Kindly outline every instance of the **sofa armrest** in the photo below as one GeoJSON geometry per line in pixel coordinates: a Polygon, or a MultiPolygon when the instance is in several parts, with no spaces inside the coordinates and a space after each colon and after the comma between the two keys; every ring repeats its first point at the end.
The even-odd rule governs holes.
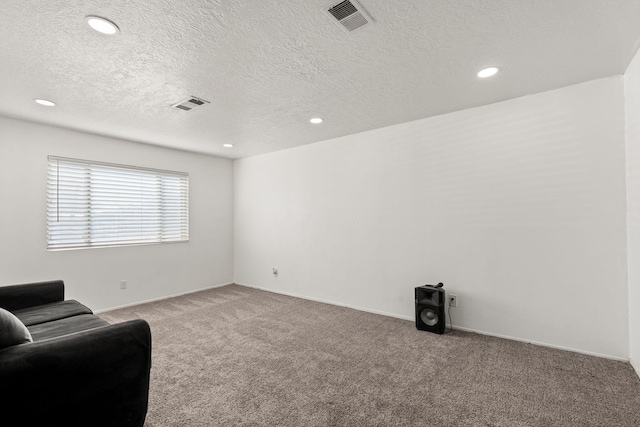
{"type": "Polygon", "coordinates": [[[56,338],[13,346],[0,350],[0,401],[5,409],[3,419],[16,421],[16,426],[39,426],[48,425],[114,427],[143,426],[147,410],[151,361],[151,335],[149,326],[146,321],[140,319],[71,334],[56,338]]]}
{"type": "Polygon", "coordinates": [[[7,286],[0,286],[0,307],[10,311],[64,300],[64,284],[62,280],[51,281],[7,286]]]}

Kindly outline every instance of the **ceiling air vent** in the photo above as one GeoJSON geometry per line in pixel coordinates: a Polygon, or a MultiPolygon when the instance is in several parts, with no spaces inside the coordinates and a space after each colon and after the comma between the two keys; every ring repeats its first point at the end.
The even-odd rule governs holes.
{"type": "Polygon", "coordinates": [[[172,107],[188,111],[192,110],[205,104],[209,104],[209,101],[208,101],[192,96],[172,105],[172,107]]]}
{"type": "Polygon", "coordinates": [[[337,24],[344,30],[348,32],[354,31],[374,21],[368,13],[363,8],[363,7],[354,0],[346,0],[336,4],[334,3],[324,10],[335,19],[337,24]]]}

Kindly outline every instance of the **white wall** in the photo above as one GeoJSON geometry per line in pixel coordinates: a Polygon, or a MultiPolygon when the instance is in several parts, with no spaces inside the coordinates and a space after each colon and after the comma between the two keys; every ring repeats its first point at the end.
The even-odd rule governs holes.
{"type": "Polygon", "coordinates": [[[631,363],[640,376],[640,53],[637,53],[624,76],[625,82],[626,145],[627,151],[627,201],[628,253],[629,317],[630,352],[631,363]]]}
{"type": "Polygon", "coordinates": [[[96,310],[187,292],[233,282],[233,163],[229,160],[161,148],[0,117],[0,285],[4,285],[61,278],[65,281],[67,298],[76,299],[96,310]],[[190,243],[59,251],[46,251],[46,172],[48,155],[53,155],[188,172],[190,176],[190,243]],[[121,291],[119,284],[121,279],[128,280],[128,290],[121,291]]]}
{"type": "Polygon", "coordinates": [[[459,295],[459,307],[452,310],[454,326],[626,360],[629,355],[625,205],[625,149],[623,77],[617,76],[518,99],[236,161],[235,168],[235,283],[346,305],[413,319],[413,286],[444,281],[446,290],[459,295]],[[271,267],[279,268],[278,278],[271,276],[271,267]]]}

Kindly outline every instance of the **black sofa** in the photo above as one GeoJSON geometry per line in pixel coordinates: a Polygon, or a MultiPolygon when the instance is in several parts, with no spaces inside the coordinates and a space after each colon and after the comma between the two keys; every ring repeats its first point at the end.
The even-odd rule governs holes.
{"type": "Polygon", "coordinates": [[[15,316],[25,325],[33,341],[7,346],[0,349],[0,404],[4,410],[0,422],[4,426],[97,426],[143,426],[147,411],[151,360],[151,333],[147,322],[139,319],[111,325],[93,314],[90,309],[76,301],[64,299],[64,283],[60,281],[44,282],[0,287],[0,307],[4,309],[4,314],[15,321],[15,316]]]}

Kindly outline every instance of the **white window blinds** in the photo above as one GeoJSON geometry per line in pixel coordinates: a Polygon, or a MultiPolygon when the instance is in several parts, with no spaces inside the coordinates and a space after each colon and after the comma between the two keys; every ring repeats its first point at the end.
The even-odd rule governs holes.
{"type": "Polygon", "coordinates": [[[48,161],[47,212],[47,249],[62,249],[189,241],[188,221],[188,174],[184,173],[150,169],[50,156],[48,161]]]}

